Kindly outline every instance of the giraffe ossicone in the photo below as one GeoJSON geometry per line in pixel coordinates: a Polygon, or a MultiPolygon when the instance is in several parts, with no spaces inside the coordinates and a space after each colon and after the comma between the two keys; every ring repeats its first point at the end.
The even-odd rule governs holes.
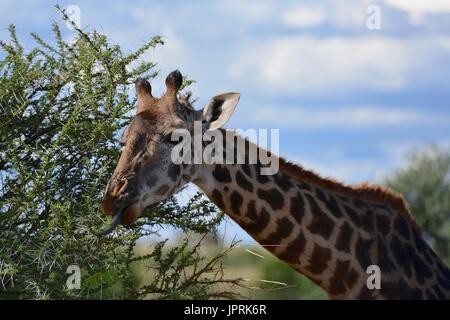
{"type": "MultiPolygon", "coordinates": [[[[121,224],[129,224],[136,220],[147,207],[169,197],[187,183],[194,183],[223,211],[233,219],[262,246],[322,287],[332,299],[450,299],[450,271],[423,238],[402,196],[384,187],[365,184],[354,186],[323,178],[317,174],[287,161],[273,153],[267,153],[279,166],[273,175],[261,174],[268,165],[257,159],[252,162],[246,151],[255,150],[264,154],[265,150],[243,138],[238,134],[222,128],[235,109],[240,97],[239,93],[227,93],[213,97],[202,110],[194,110],[189,95],[177,96],[182,82],[181,72],[173,71],[166,79],[166,94],[158,98],[152,96],[150,83],[143,79],[136,80],[137,111],[120,140],[124,147],[116,168],[106,187],[102,208],[104,214],[116,216],[121,224]],[[172,152],[179,142],[171,135],[180,130],[189,133],[192,138],[189,143],[196,139],[194,124],[199,121],[202,131],[220,132],[224,148],[215,150],[214,156],[222,157],[222,163],[207,162],[191,163],[173,161],[172,152]],[[368,271],[369,266],[377,266],[380,272],[379,285],[368,286],[368,271]],[[226,162],[232,151],[233,163],[226,162]],[[237,159],[244,159],[243,163],[238,163],[237,159]]],[[[213,142],[206,139],[200,142],[205,149],[213,142]]]]}

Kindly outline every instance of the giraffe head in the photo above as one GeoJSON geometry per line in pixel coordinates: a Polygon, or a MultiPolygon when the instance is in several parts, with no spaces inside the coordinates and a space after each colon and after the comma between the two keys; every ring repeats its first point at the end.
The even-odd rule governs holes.
{"type": "Polygon", "coordinates": [[[136,80],[135,85],[137,96],[137,110],[136,114],[124,132],[120,142],[124,147],[116,168],[107,185],[102,205],[103,214],[114,216],[112,230],[117,223],[130,224],[139,217],[145,208],[169,197],[187,183],[192,175],[192,167],[185,165],[175,164],[171,157],[173,148],[179,142],[172,139],[172,132],[176,129],[184,129],[188,132],[193,133],[194,121],[201,121],[202,130],[218,129],[229,119],[237,104],[240,95],[236,93],[227,93],[213,97],[203,110],[195,111],[187,99],[178,99],[177,94],[182,84],[182,74],[177,70],[169,74],[166,79],[166,92],[161,98],[152,97],[150,83],[142,78],[136,80]]]}

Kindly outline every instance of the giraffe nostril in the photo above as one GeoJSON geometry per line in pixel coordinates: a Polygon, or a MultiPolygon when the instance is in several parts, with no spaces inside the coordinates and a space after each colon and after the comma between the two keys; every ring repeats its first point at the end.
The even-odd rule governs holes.
{"type": "Polygon", "coordinates": [[[113,215],[115,207],[114,203],[120,195],[125,193],[126,189],[128,186],[128,181],[127,179],[123,179],[111,184],[112,188],[107,187],[107,189],[104,196],[101,208],[102,208],[102,212],[106,215],[113,215]]]}
{"type": "Polygon", "coordinates": [[[101,208],[104,215],[112,215],[113,213],[113,209],[112,200],[113,200],[110,194],[107,192],[104,197],[101,208]]]}

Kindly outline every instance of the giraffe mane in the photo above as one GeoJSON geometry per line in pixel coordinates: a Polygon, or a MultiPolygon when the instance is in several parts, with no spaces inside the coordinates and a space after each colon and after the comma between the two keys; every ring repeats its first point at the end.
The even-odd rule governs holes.
{"type": "Polygon", "coordinates": [[[370,184],[366,182],[358,184],[346,184],[331,178],[325,178],[311,170],[304,169],[301,165],[288,161],[279,156],[280,171],[296,179],[310,183],[323,188],[331,192],[338,193],[345,196],[349,196],[357,199],[374,203],[386,206],[394,210],[404,217],[418,232],[420,230],[411,213],[408,205],[402,194],[399,193],[387,187],[377,184],[370,184]]]}
{"type": "MultiPolygon", "coordinates": [[[[351,197],[356,199],[382,205],[392,209],[403,217],[421,234],[421,230],[414,219],[411,213],[408,205],[403,195],[387,187],[378,184],[374,184],[366,182],[358,184],[346,184],[331,178],[326,178],[315,172],[304,168],[299,164],[288,161],[282,157],[277,155],[273,155],[279,160],[279,168],[281,172],[300,181],[308,182],[316,186],[323,188],[328,191],[351,197]]],[[[233,132],[235,137],[245,140],[246,151],[248,151],[249,145],[255,145],[255,144],[239,134],[234,130],[226,129],[220,129],[233,132]]],[[[272,155],[271,151],[267,151],[268,155],[272,155]]],[[[257,148],[261,149],[261,147],[256,145],[257,148]]]]}

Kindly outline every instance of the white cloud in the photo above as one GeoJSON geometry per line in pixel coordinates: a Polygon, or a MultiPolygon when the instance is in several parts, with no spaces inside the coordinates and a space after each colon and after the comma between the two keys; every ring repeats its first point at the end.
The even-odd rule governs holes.
{"type": "Polygon", "coordinates": [[[385,0],[386,3],[391,6],[398,9],[409,12],[427,13],[432,14],[445,14],[450,13],[450,1],[446,0],[385,0]]]}
{"type": "MultiPolygon", "coordinates": [[[[357,159],[353,157],[347,157],[341,152],[329,152],[327,159],[314,158],[301,156],[294,156],[291,160],[297,161],[305,168],[313,171],[324,177],[330,177],[346,183],[352,183],[369,182],[381,183],[397,169],[407,167],[407,155],[414,150],[419,150],[422,152],[432,152],[428,143],[418,140],[411,140],[407,141],[386,141],[374,146],[376,150],[380,152],[380,155],[376,157],[370,157],[357,159]]],[[[450,148],[450,140],[445,140],[437,143],[436,145],[441,148],[450,148]]]]}
{"type": "Polygon", "coordinates": [[[329,1],[326,3],[302,4],[289,7],[281,14],[281,22],[286,25],[293,27],[303,28],[308,27],[316,27],[324,24],[328,24],[334,27],[343,28],[365,28],[365,22],[367,18],[366,8],[372,1],[364,0],[360,0],[356,1],[329,1]]]}
{"type": "Polygon", "coordinates": [[[440,39],[420,37],[403,39],[380,37],[330,37],[326,38],[302,36],[290,36],[271,39],[259,44],[254,44],[236,61],[230,65],[230,75],[236,79],[250,81],[266,90],[281,93],[321,93],[336,89],[353,89],[368,88],[384,90],[395,90],[402,89],[416,81],[419,76],[421,81],[434,81],[432,72],[439,72],[438,62],[435,57],[441,58],[448,51],[444,44],[449,43],[440,39]]]}
{"type": "Polygon", "coordinates": [[[404,165],[406,155],[413,150],[417,148],[422,148],[426,145],[422,142],[418,141],[386,141],[381,143],[379,147],[380,151],[384,153],[388,157],[397,163],[403,163],[404,165]]]}
{"type": "Polygon", "coordinates": [[[446,0],[385,0],[387,4],[394,8],[407,12],[409,16],[409,22],[413,25],[423,25],[426,21],[425,19],[427,15],[446,14],[450,14],[450,1],[446,0]]]}
{"type": "MultiPolygon", "coordinates": [[[[412,140],[401,141],[387,141],[380,144],[379,149],[388,157],[397,163],[401,166],[405,166],[408,154],[414,151],[421,150],[421,152],[426,152],[432,150],[428,147],[431,145],[431,141],[425,141],[417,139],[412,140]]],[[[437,140],[432,143],[435,146],[442,149],[450,149],[450,139],[440,139],[442,140],[437,140]]]]}
{"type": "Polygon", "coordinates": [[[226,10],[230,13],[230,17],[238,15],[243,15],[253,22],[265,19],[271,15],[277,3],[272,1],[246,0],[247,1],[233,0],[225,0],[227,1],[220,2],[219,5],[222,8],[226,10]]]}
{"type": "Polygon", "coordinates": [[[440,36],[436,37],[436,42],[439,47],[444,50],[450,53],[450,37],[446,36],[443,36],[439,37],[440,36]]]}
{"type": "Polygon", "coordinates": [[[374,2],[367,0],[359,0],[357,1],[334,1],[334,6],[330,10],[330,19],[333,24],[338,27],[354,27],[361,29],[366,28],[367,10],[366,12],[368,6],[374,2]]]}
{"type": "Polygon", "coordinates": [[[328,110],[301,107],[297,108],[262,107],[250,119],[256,123],[268,125],[272,127],[295,128],[302,130],[320,129],[327,128],[352,128],[385,127],[389,126],[396,127],[408,125],[429,125],[446,124],[450,122],[446,117],[442,117],[438,115],[431,115],[414,109],[377,107],[369,106],[362,106],[358,107],[352,107],[329,109],[328,110]]]}
{"type": "Polygon", "coordinates": [[[319,25],[323,23],[326,18],[326,13],[322,7],[298,7],[284,13],[282,16],[282,22],[288,26],[297,27],[314,27],[319,25]]]}
{"type": "Polygon", "coordinates": [[[303,37],[281,37],[267,42],[251,49],[239,60],[230,67],[231,75],[237,78],[252,76],[264,87],[275,90],[300,92],[320,91],[332,88],[359,87],[372,87],[384,89],[395,89],[404,87],[408,81],[406,74],[408,67],[408,48],[403,42],[384,38],[319,38],[303,37]]]}

